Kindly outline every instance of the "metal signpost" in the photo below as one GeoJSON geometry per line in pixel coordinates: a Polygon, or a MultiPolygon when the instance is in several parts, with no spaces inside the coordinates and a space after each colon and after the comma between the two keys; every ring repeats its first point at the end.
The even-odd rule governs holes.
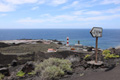
{"type": "Polygon", "coordinates": [[[96,49],[95,54],[96,52],[96,57],[95,61],[97,64],[97,60],[98,48],[98,37],[102,37],[102,35],[103,29],[100,27],[93,27],[91,31],[90,32],[92,36],[92,37],[96,38],[96,49]]]}

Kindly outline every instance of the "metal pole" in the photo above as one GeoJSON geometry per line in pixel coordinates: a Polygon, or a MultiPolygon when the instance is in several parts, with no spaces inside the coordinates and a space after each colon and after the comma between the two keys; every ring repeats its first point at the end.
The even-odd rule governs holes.
{"type": "Polygon", "coordinates": [[[96,37],[96,58],[95,62],[97,63],[97,59],[98,51],[98,37],[96,37]]]}

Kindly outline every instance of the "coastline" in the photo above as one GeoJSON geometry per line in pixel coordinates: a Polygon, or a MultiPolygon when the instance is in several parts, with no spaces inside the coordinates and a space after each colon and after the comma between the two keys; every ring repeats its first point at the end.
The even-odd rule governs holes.
{"type": "MultiPolygon", "coordinates": [[[[67,35],[70,39],[70,44],[72,45],[76,44],[78,40],[79,40],[81,44],[88,46],[95,46],[95,39],[91,37],[90,32],[89,34],[90,30],[88,29],[72,29],[74,30],[70,29],[71,30],[67,29],[69,30],[65,29],[66,30],[62,29],[63,30],[59,29],[56,30],[56,29],[51,30],[53,29],[48,29],[40,30],[42,29],[34,30],[35,29],[31,30],[33,29],[29,30],[30,29],[21,30],[17,29],[19,30],[0,30],[0,40],[9,40],[24,39],[24,38],[27,39],[47,39],[45,40],[50,39],[56,39],[62,41],[66,41],[66,39],[67,35]]],[[[119,34],[120,34],[120,30],[118,29],[119,30],[112,29],[114,30],[110,29],[104,29],[103,33],[103,37],[99,39],[99,43],[98,47],[103,49],[107,49],[111,47],[115,47],[120,45],[120,44],[119,40],[120,41],[118,33],[119,34]]]]}
{"type": "MultiPolygon", "coordinates": [[[[91,74],[105,74],[107,70],[110,71],[118,70],[118,68],[113,69],[115,68],[113,67],[119,67],[120,58],[110,59],[104,59],[104,55],[103,57],[102,54],[103,50],[101,49],[98,50],[99,55],[98,53],[99,60],[103,61],[103,64],[99,66],[94,65],[94,67],[91,67],[93,66],[87,63],[87,62],[95,59],[95,48],[93,47],[88,46],[84,46],[81,44],[76,45],[72,46],[66,46],[66,45],[61,43],[61,41],[55,40],[43,40],[40,39],[36,40],[27,39],[23,40],[8,40],[0,41],[0,71],[5,68],[9,70],[8,73],[12,74],[10,75],[5,77],[3,80],[12,80],[13,78],[17,80],[41,80],[38,75],[27,76],[27,75],[21,78],[16,76],[17,72],[23,68],[29,62],[34,62],[31,64],[34,65],[33,63],[42,62],[47,59],[52,58],[56,58],[69,60],[72,64],[71,68],[72,66],[73,71],[71,72],[65,73],[67,74],[59,79],[60,80],[72,80],[73,78],[77,80],[82,80],[82,79],[86,80],[90,80],[88,78],[92,79],[95,76],[91,74]],[[90,58],[85,59],[86,54],[90,56],[90,58]],[[16,63],[18,64],[16,65],[15,66],[15,67],[11,64],[16,63]],[[50,50],[50,51],[47,50],[51,49],[50,50]],[[95,70],[96,72],[93,71],[95,70]],[[52,48],[52,52],[51,50],[52,48]],[[54,51],[55,50],[57,51],[54,51]],[[67,76],[69,77],[66,77],[67,76]]],[[[112,48],[109,49],[113,55],[113,53],[119,55],[120,55],[120,49],[112,48]]],[[[112,75],[110,74],[112,73],[108,72],[106,73],[112,75]]],[[[105,78],[101,80],[105,80],[107,78],[105,78]]],[[[26,68],[25,70],[27,70],[26,68]]]]}

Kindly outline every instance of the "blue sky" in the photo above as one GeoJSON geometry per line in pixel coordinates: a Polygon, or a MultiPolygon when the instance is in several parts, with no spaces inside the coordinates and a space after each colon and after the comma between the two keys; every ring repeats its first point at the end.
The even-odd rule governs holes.
{"type": "Polygon", "coordinates": [[[58,29],[62,28],[67,29],[79,29],[85,29],[95,27],[102,27],[106,29],[120,29],[120,0],[0,0],[0,29],[35,29],[42,28],[47,29],[47,28],[51,29],[55,28],[58,29]]]}

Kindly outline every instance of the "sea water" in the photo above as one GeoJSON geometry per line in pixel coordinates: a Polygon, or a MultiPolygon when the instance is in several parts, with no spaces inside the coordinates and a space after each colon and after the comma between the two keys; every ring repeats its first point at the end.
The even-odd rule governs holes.
{"type": "MultiPolygon", "coordinates": [[[[67,42],[66,41],[66,37],[69,37],[69,41],[70,45],[78,44],[77,43],[79,39],[80,43],[86,46],[95,46],[95,38],[92,37],[90,33],[90,29],[0,29],[0,40],[8,40],[23,39],[55,39],[63,41],[67,42]]],[[[120,29],[104,29],[103,31],[103,35],[102,37],[98,39],[98,47],[104,49],[110,48],[111,47],[115,47],[120,45],[120,29]]]]}

